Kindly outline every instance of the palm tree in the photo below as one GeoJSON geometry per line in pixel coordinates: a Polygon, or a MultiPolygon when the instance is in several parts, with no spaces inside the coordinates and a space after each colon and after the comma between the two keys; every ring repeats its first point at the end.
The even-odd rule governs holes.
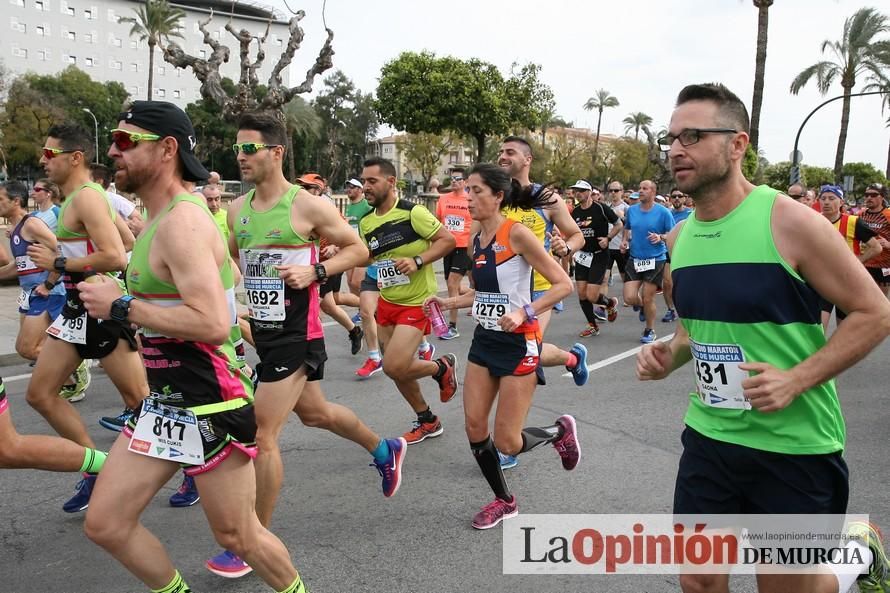
{"type": "MultiPolygon", "coordinates": [[[[882,101],[882,115],[885,111],[890,111],[890,80],[881,70],[873,71],[869,77],[869,84],[863,88],[864,91],[879,91],[884,93],[882,101]]],[[[888,144],[888,155],[885,175],[890,179],[890,144],[888,144]]],[[[890,128],[890,118],[888,118],[886,123],[888,128],[890,128]]],[[[890,62],[886,65],[890,68],[890,62]]]]}
{"type": "Polygon", "coordinates": [[[840,41],[823,40],[821,48],[822,52],[830,50],[836,61],[821,61],[806,68],[791,83],[790,92],[795,95],[815,76],[819,93],[824,95],[828,92],[833,82],[838,79],[843,89],[842,116],[834,168],[835,179],[840,181],[849,120],[851,94],[856,82],[857,76],[867,71],[871,72],[880,71],[890,51],[890,41],[877,41],[876,37],[890,30],[886,17],[872,8],[862,8],[845,21],[842,37],[840,41]]]}
{"type": "Polygon", "coordinates": [[[321,135],[322,121],[312,106],[298,95],[283,106],[283,115],[287,133],[286,151],[289,171],[289,179],[296,179],[295,153],[292,139],[296,135],[303,139],[319,139],[321,135]]]}
{"type": "Polygon", "coordinates": [[[773,0],[753,0],[753,4],[759,10],[758,19],[757,40],[755,64],[755,72],[750,125],[750,143],[756,152],[758,147],[759,137],[759,123],[762,104],[765,73],[765,66],[767,50],[769,8],[773,5],[773,0]]]}
{"type": "Polygon", "coordinates": [[[619,106],[619,100],[604,89],[599,89],[594,97],[589,98],[583,106],[585,110],[591,111],[595,109],[598,111],[598,117],[594,143],[592,159],[594,167],[596,166],[596,160],[600,135],[602,112],[606,108],[619,106]]]}
{"type": "Polygon", "coordinates": [[[155,47],[160,45],[163,50],[163,40],[172,37],[183,37],[179,31],[181,27],[181,19],[185,17],[185,13],[180,9],[171,7],[166,0],[146,0],[145,5],[133,9],[137,17],[119,17],[118,22],[132,25],[129,35],[133,37],[137,37],[139,41],[147,41],[149,49],[149,65],[147,98],[151,101],[153,94],[154,56],[155,47]]]}
{"type": "Polygon", "coordinates": [[[639,134],[641,129],[645,129],[652,124],[653,120],[650,116],[642,112],[635,112],[629,114],[623,121],[624,125],[626,123],[625,130],[626,135],[630,130],[634,130],[635,134],[635,140],[639,141],[639,134]]]}

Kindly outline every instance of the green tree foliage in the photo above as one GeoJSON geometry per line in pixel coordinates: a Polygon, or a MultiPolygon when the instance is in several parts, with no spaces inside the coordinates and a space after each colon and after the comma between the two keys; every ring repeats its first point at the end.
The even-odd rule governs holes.
{"type": "Polygon", "coordinates": [[[539,80],[540,67],[532,63],[517,69],[515,63],[509,78],[505,79],[495,66],[477,59],[463,60],[451,57],[438,57],[430,52],[405,52],[383,66],[378,86],[376,108],[382,120],[409,133],[424,132],[438,134],[448,131],[473,138],[477,149],[477,161],[482,160],[486,152],[487,141],[492,135],[503,134],[516,125],[524,129],[535,129],[541,126],[547,112],[553,108],[553,95],[549,88],[539,80]]]}
{"type": "Polygon", "coordinates": [[[753,145],[749,144],[747,147],[742,163],[742,170],[743,174],[752,184],[755,180],[758,169],[759,159],[757,152],[755,150],[753,145]]]}
{"type": "Polygon", "coordinates": [[[824,40],[821,46],[822,53],[829,51],[834,59],[820,61],[806,68],[795,77],[790,86],[790,92],[795,95],[811,80],[815,78],[818,90],[823,95],[827,94],[834,82],[839,81],[843,91],[843,100],[841,122],[834,167],[835,179],[840,180],[849,120],[851,101],[851,94],[856,84],[858,76],[880,70],[890,62],[890,40],[878,40],[879,36],[890,31],[890,25],[886,17],[872,8],[862,8],[845,21],[842,35],[839,41],[824,40]]]}
{"type": "Polygon", "coordinates": [[[846,162],[842,169],[842,177],[853,176],[854,180],[852,193],[857,197],[861,197],[867,185],[871,183],[877,183],[888,184],[887,177],[879,170],[869,163],[861,162],[846,162]]]}
{"type": "Polygon", "coordinates": [[[360,161],[365,153],[367,144],[376,133],[379,125],[373,95],[362,93],[344,73],[339,70],[325,78],[323,89],[312,105],[321,122],[320,141],[314,145],[310,144],[307,138],[307,148],[313,156],[314,164],[313,169],[328,179],[329,184],[335,187],[341,186],[349,176],[357,174],[360,167],[360,161]]]}
{"type": "MultiPolygon", "coordinates": [[[[785,191],[789,185],[791,165],[790,161],[783,161],[774,163],[768,165],[762,169],[762,183],[779,190],[785,191]]],[[[805,165],[801,165],[801,180],[808,188],[815,188],[818,192],[818,186],[828,183],[834,183],[834,174],[831,168],[805,165]]]]}
{"type": "MultiPolygon", "coordinates": [[[[236,142],[237,127],[234,123],[226,120],[222,116],[222,108],[214,102],[202,99],[188,105],[185,109],[191,120],[195,129],[198,142],[195,150],[198,158],[211,170],[219,172],[223,179],[240,179],[240,174],[236,159],[231,147],[236,142]]],[[[231,81],[228,81],[230,92],[234,90],[231,81]]]]}
{"type": "Polygon", "coordinates": [[[594,183],[602,185],[612,180],[620,181],[627,187],[634,185],[645,179],[653,179],[657,168],[648,160],[648,148],[646,143],[630,138],[619,138],[605,146],[602,150],[603,154],[602,162],[595,170],[592,176],[594,183]]]}
{"type": "Polygon", "coordinates": [[[115,82],[100,83],[92,80],[87,74],[73,66],[69,66],[66,70],[54,75],[25,74],[17,78],[10,87],[4,112],[0,120],[4,148],[11,174],[23,175],[28,169],[36,170],[39,163],[39,150],[46,138],[47,131],[52,125],[64,122],[77,123],[93,134],[94,124],[92,117],[83,110],[89,108],[97,119],[99,130],[99,156],[102,161],[110,143],[108,131],[116,127],[124,103],[128,96],[122,84],[115,82]]]}
{"type": "Polygon", "coordinates": [[[633,112],[623,119],[623,123],[625,124],[625,134],[629,134],[632,129],[634,132],[634,139],[639,140],[640,131],[649,127],[653,123],[653,119],[648,115],[643,112],[633,112]]]}
{"type": "Polygon", "coordinates": [[[146,0],[144,4],[134,9],[136,17],[120,17],[117,22],[132,25],[129,35],[147,43],[149,52],[149,61],[147,87],[147,100],[153,100],[153,84],[155,49],[158,45],[163,50],[164,42],[172,37],[182,38],[181,31],[181,21],[186,15],[181,9],[173,7],[165,0],[146,0]]]}
{"type": "Polygon", "coordinates": [[[404,156],[409,167],[419,172],[425,188],[430,180],[437,173],[442,156],[448,152],[455,143],[452,137],[447,134],[442,135],[421,132],[416,134],[406,134],[397,141],[398,149],[404,156]]]}

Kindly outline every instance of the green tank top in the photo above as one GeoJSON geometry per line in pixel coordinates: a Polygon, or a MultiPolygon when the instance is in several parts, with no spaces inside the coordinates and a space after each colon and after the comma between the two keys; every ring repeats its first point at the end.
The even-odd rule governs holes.
{"type": "MultiPolygon", "coordinates": [[[[238,336],[234,286],[234,274],[227,256],[219,271],[226,297],[232,330],[228,339],[220,345],[172,339],[148,327],[142,328],[144,349],[143,355],[152,396],[167,404],[193,408],[241,398],[252,402],[252,384],[242,369],[243,365],[238,359],[233,339],[238,336]]],[[[171,202],[142,232],[135,243],[126,276],[127,285],[131,295],[140,300],[164,307],[181,305],[183,301],[177,287],[156,277],[151,270],[149,259],[150,249],[160,221],[179,203],[190,202],[202,208],[212,220],[212,216],[204,200],[191,194],[178,194],[171,202]]],[[[210,408],[210,413],[225,410],[210,408]]]]}
{"type": "Polygon", "coordinates": [[[808,390],[779,412],[763,413],[750,408],[742,396],[741,381],[749,375],[738,368],[740,362],[764,362],[781,369],[790,369],[823,347],[826,341],[820,319],[819,295],[780,255],[773,240],[770,221],[777,190],[764,186],[755,188],[738,207],[721,219],[705,223],[690,215],[677,237],[671,255],[674,300],[681,322],[690,335],[696,392],[691,393],[685,424],[710,438],[766,451],[790,454],[823,454],[844,450],[845,430],[834,379],[808,390]]]}
{"type": "Polygon", "coordinates": [[[259,211],[252,209],[253,189],[246,195],[233,226],[233,233],[238,250],[251,326],[257,348],[285,347],[289,344],[323,338],[323,331],[319,317],[318,284],[314,282],[304,289],[295,289],[283,283],[275,266],[284,265],[313,265],[319,261],[317,243],[295,232],[290,221],[294,200],[300,187],[293,185],[269,210],[259,211]]]}
{"type": "MultiPolygon", "coordinates": [[[[56,235],[58,240],[58,252],[60,256],[68,258],[82,258],[95,251],[95,246],[90,237],[84,233],[77,233],[67,228],[64,223],[65,212],[72,202],[74,196],[84,188],[90,188],[96,191],[105,198],[112,221],[115,220],[116,213],[105,191],[101,185],[90,182],[82,185],[66,196],[60,208],[57,219],[56,235]]],[[[79,300],[79,293],[76,289],[76,284],[83,280],[83,272],[67,272],[61,277],[69,294],[74,299],[79,300]]],[[[120,282],[119,278],[116,273],[105,273],[120,282]]]]}

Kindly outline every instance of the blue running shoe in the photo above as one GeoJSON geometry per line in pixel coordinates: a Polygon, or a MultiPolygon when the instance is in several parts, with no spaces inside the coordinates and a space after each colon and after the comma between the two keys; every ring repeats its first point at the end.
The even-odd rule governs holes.
{"type": "Polygon", "coordinates": [[[390,452],[389,456],[385,462],[374,461],[371,466],[376,468],[382,479],[382,488],[384,497],[390,497],[394,495],[399,488],[401,480],[401,470],[407,446],[407,442],[404,438],[400,437],[395,439],[386,439],[390,452]]]}
{"type": "Polygon", "coordinates": [[[575,343],[569,352],[575,355],[577,362],[574,367],[566,367],[572,374],[575,382],[577,386],[582,386],[586,384],[589,374],[586,364],[587,356],[587,349],[582,343],[575,343]]]}
{"type": "Polygon", "coordinates": [[[644,344],[648,344],[653,343],[656,339],[656,335],[653,329],[646,328],[640,338],[640,342],[644,344]]]}
{"type": "Polygon", "coordinates": [[[553,309],[555,313],[560,313],[564,311],[564,306],[563,301],[560,301],[554,305],[553,309]]]}
{"type": "Polygon", "coordinates": [[[205,567],[211,572],[219,576],[226,578],[238,578],[249,574],[253,569],[248,565],[238,556],[224,549],[224,551],[205,562],[205,567]]]}
{"type": "Polygon", "coordinates": [[[188,507],[194,505],[200,500],[200,496],[196,487],[193,477],[184,474],[182,483],[176,492],[170,496],[169,501],[170,506],[178,508],[188,507]]]}
{"type": "Polygon", "coordinates": [[[354,314],[351,319],[353,323],[357,325],[361,324],[362,321],[361,314],[359,313],[354,314]]]}
{"type": "Polygon", "coordinates": [[[128,408],[125,408],[122,413],[117,416],[112,417],[110,416],[100,418],[99,423],[104,428],[120,433],[126,424],[133,415],[135,411],[128,408]]]}
{"type": "Polygon", "coordinates": [[[500,464],[501,469],[504,470],[514,468],[518,465],[518,460],[516,456],[506,455],[498,452],[500,464]]]}
{"type": "Polygon", "coordinates": [[[74,513],[83,511],[88,508],[91,495],[97,476],[85,474],[75,487],[75,495],[63,504],[63,511],[67,513],[74,513]]]}
{"type": "Polygon", "coordinates": [[[677,318],[676,312],[672,309],[669,309],[666,314],[662,317],[661,321],[664,323],[674,322],[677,318]]]}

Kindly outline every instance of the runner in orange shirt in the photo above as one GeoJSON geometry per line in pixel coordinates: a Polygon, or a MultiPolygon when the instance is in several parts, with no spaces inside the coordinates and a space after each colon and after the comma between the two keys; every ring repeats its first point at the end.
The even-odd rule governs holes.
{"type": "MultiPolygon", "coordinates": [[[[444,269],[449,297],[457,297],[461,292],[461,281],[470,268],[470,261],[467,252],[468,242],[472,220],[468,211],[465,175],[465,170],[461,168],[451,168],[451,193],[440,195],[437,203],[436,212],[436,217],[455,238],[456,246],[454,250],[443,258],[444,269]]],[[[449,331],[439,339],[450,340],[460,336],[456,326],[457,322],[457,309],[452,309],[449,313],[449,331]]]]}

